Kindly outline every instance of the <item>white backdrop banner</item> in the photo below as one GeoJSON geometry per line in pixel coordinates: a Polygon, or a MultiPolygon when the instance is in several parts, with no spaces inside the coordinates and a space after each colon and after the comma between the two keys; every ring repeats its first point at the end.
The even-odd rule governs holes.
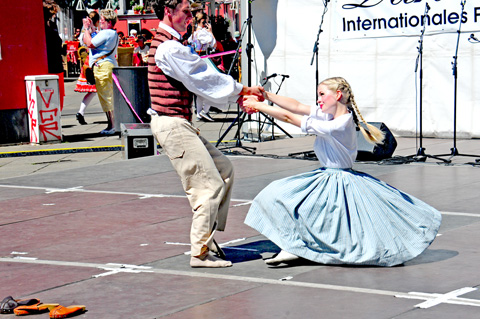
{"type": "Polygon", "coordinates": [[[336,38],[341,39],[372,37],[410,36],[417,35],[425,23],[425,34],[430,34],[450,32],[456,32],[462,22],[461,30],[465,32],[472,32],[480,30],[480,1],[476,0],[390,0],[335,0],[335,22],[336,38]]]}
{"type": "MultiPolygon", "coordinates": [[[[332,76],[343,76],[352,86],[356,101],[365,119],[370,122],[384,122],[396,136],[418,136],[421,132],[424,137],[451,138],[455,132],[459,138],[480,138],[480,45],[467,40],[470,34],[480,30],[480,0],[466,0],[463,14],[460,0],[428,0],[429,9],[423,45],[423,59],[419,59],[419,43],[422,26],[416,24],[414,16],[420,17],[424,14],[427,2],[423,0],[330,0],[325,9],[325,0],[263,0],[252,2],[253,29],[252,72],[252,84],[264,85],[267,90],[292,97],[307,105],[315,105],[317,77],[319,81],[332,76]],[[379,18],[385,19],[387,28],[373,27],[379,18]],[[272,77],[265,83],[264,77],[273,74],[287,74],[290,78],[272,77]],[[452,66],[456,54],[458,68],[455,79],[452,66]],[[344,17],[346,22],[352,20],[349,32],[344,24],[344,17]],[[461,34],[456,33],[462,16],[461,34]],[[318,47],[318,60],[314,56],[313,50],[318,47]],[[424,76],[421,86],[419,79],[420,70],[424,76]],[[322,31],[316,44],[316,40],[320,30],[322,31]]],[[[245,54],[242,58],[242,79],[247,79],[247,64],[249,60],[245,54]]],[[[281,127],[294,134],[301,131],[282,122],[281,127]]],[[[248,0],[243,0],[242,8],[247,8],[248,0]]],[[[243,45],[248,43],[245,37],[243,45]]],[[[480,31],[476,36],[480,39],[480,31]]]]}

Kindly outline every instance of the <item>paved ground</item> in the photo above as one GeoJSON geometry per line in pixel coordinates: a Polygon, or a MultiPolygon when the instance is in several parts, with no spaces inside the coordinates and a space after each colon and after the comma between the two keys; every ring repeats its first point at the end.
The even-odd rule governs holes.
{"type": "MultiPolygon", "coordinates": [[[[311,150],[312,137],[285,138],[259,143],[242,142],[244,146],[256,147],[256,157],[239,148],[241,155],[230,155],[237,173],[227,229],[216,237],[235,266],[227,269],[191,269],[188,265],[190,210],[179,181],[168,160],[163,155],[124,160],[121,149],[122,141],[118,136],[102,137],[98,133],[106,124],[97,100],[88,108],[86,119],[89,125],[77,125],[74,115],[82,95],[73,93],[73,83],[67,83],[67,102],[62,117],[64,143],[38,146],[26,145],[0,146],[0,271],[1,277],[0,298],[11,295],[17,298],[36,297],[46,303],[53,302],[65,305],[84,304],[89,311],[77,318],[399,318],[480,318],[479,266],[480,214],[480,173],[474,157],[454,156],[448,165],[434,158],[401,164],[402,157],[389,163],[356,163],[355,169],[369,173],[431,204],[442,212],[443,220],[439,235],[430,248],[417,258],[399,267],[388,268],[368,267],[338,267],[310,264],[270,268],[262,261],[279,250],[276,246],[243,223],[251,199],[272,180],[317,168],[317,162],[287,155],[311,150]],[[32,155],[46,150],[53,150],[53,155],[32,155]]],[[[229,124],[223,114],[218,114],[216,123],[197,123],[207,138],[214,142],[229,124]]],[[[449,154],[452,140],[423,139],[428,154],[449,154]]],[[[418,148],[418,140],[399,137],[395,156],[412,155],[418,148]]],[[[480,142],[476,140],[457,140],[457,149],[464,154],[480,154],[480,142]]],[[[48,314],[41,314],[37,318],[48,318],[48,314]]],[[[1,315],[10,319],[14,315],[1,315]]]]}

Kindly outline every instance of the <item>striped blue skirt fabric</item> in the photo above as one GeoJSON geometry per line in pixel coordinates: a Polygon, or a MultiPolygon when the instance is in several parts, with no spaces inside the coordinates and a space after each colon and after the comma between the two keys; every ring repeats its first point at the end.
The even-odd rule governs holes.
{"type": "Polygon", "coordinates": [[[245,220],[246,224],[255,229],[268,238],[283,250],[312,261],[325,264],[339,264],[389,266],[401,264],[421,254],[434,240],[441,224],[441,215],[437,210],[414,197],[404,193],[389,185],[367,174],[348,169],[321,168],[313,171],[274,181],[258,194],[254,200],[245,220]]]}

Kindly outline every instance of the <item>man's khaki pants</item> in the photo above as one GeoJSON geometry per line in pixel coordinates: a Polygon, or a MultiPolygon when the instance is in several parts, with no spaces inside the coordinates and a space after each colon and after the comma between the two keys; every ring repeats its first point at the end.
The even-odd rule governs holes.
{"type": "Polygon", "coordinates": [[[215,230],[224,230],[227,218],[234,176],[233,167],[229,159],[199,134],[199,130],[194,127],[186,119],[175,117],[153,115],[151,123],[152,132],[170,160],[173,166],[180,177],[185,192],[192,208],[193,218],[190,235],[192,256],[199,257],[207,254],[209,250],[214,250],[213,237],[215,230]]]}

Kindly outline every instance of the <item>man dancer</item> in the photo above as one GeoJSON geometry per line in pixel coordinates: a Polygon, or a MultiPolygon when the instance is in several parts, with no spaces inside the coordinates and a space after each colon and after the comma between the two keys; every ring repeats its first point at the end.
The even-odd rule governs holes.
{"type": "Polygon", "coordinates": [[[213,237],[216,230],[224,231],[233,183],[233,167],[231,161],[199,134],[199,130],[192,126],[192,99],[195,94],[215,104],[224,104],[237,101],[241,102],[241,95],[256,95],[263,101],[263,87],[245,87],[227,75],[216,72],[209,68],[205,62],[189,48],[181,44],[181,33],[186,31],[192,17],[189,0],[153,0],[153,7],[157,16],[161,22],[150,48],[148,62],[148,80],[152,105],[150,112],[152,114],[151,129],[180,177],[192,209],[193,219],[190,233],[191,247],[190,267],[231,267],[232,263],[209,254],[209,251],[217,252],[222,255],[221,249],[216,246],[213,237]]]}

